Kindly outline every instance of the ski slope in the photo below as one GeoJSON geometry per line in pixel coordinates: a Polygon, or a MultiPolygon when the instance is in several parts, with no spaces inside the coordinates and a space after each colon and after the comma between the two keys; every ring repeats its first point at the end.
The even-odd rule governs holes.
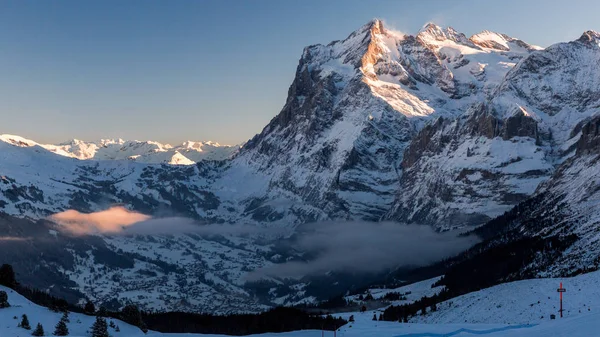
{"type": "Polygon", "coordinates": [[[411,322],[434,324],[461,323],[491,323],[516,324],[536,324],[548,321],[551,314],[558,315],[559,305],[559,297],[557,290],[561,282],[566,290],[563,301],[564,318],[577,318],[583,315],[600,312],[600,270],[570,278],[555,278],[533,279],[506,283],[451,299],[439,304],[437,312],[430,312],[426,315],[414,317],[411,322]]]}
{"type": "MultiPolygon", "coordinates": [[[[383,309],[361,313],[345,313],[340,315],[347,320],[352,314],[356,320],[340,328],[335,337],[401,337],[500,336],[528,337],[565,336],[596,336],[600,330],[600,311],[597,307],[600,302],[600,291],[597,286],[600,276],[600,271],[571,278],[557,279],[536,279],[507,283],[462,296],[440,305],[438,311],[414,318],[408,323],[372,321],[373,314],[378,316],[383,309]],[[542,318],[537,316],[546,306],[549,313],[556,311],[551,302],[558,305],[556,287],[561,280],[567,290],[564,303],[565,315],[563,319],[550,320],[549,315],[542,318]],[[541,300],[539,304],[531,301],[541,300]]],[[[47,336],[51,335],[62,315],[34,304],[10,289],[0,286],[0,290],[8,292],[10,308],[0,309],[0,337],[30,336],[32,331],[17,327],[22,314],[27,314],[32,328],[39,322],[43,325],[47,336]]],[[[113,320],[120,330],[108,329],[111,336],[118,337],[122,336],[219,337],[220,335],[183,334],[165,334],[152,331],[145,335],[137,328],[118,320],[113,320]]],[[[95,317],[70,312],[69,336],[90,336],[88,330],[94,322],[95,317]]],[[[334,336],[332,331],[307,330],[284,333],[272,333],[253,335],[259,337],[305,337],[334,336]]],[[[412,287],[406,286],[403,290],[424,291],[430,280],[412,287]]]]}

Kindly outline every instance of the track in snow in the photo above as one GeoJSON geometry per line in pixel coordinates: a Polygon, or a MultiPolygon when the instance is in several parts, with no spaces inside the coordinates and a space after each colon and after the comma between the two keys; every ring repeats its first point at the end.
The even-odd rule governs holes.
{"type": "Polygon", "coordinates": [[[457,335],[463,333],[467,334],[480,335],[485,335],[500,332],[511,330],[529,328],[536,326],[536,325],[525,324],[521,325],[509,326],[503,327],[484,330],[477,330],[462,328],[452,332],[444,333],[420,333],[406,334],[395,336],[396,337],[449,337],[457,335]]]}

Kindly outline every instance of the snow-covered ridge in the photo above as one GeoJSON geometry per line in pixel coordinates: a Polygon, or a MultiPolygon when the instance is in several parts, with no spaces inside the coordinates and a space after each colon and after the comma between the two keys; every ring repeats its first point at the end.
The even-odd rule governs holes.
{"type": "Polygon", "coordinates": [[[84,141],[76,139],[58,144],[43,144],[16,135],[2,134],[0,140],[13,145],[23,147],[29,147],[38,146],[59,155],[82,160],[132,160],[144,163],[163,163],[175,165],[190,165],[202,160],[223,160],[231,157],[239,148],[238,146],[222,145],[216,142],[208,141],[204,142],[194,141],[186,141],[179,145],[174,146],[153,141],[126,141],[122,139],[102,139],[98,141],[84,141]]]}

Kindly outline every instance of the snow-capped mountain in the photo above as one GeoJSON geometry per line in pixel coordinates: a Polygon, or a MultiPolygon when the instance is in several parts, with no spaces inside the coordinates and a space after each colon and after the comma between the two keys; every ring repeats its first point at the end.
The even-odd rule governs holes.
{"type": "Polygon", "coordinates": [[[84,160],[131,160],[144,163],[164,163],[174,165],[191,165],[202,160],[223,160],[229,158],[238,150],[238,146],[221,145],[215,142],[199,142],[187,141],[177,146],[151,141],[125,141],[121,139],[105,139],[95,142],[89,142],[76,139],[56,145],[50,144],[41,144],[29,139],[14,135],[0,134],[0,140],[13,145],[25,147],[39,146],[49,151],[64,156],[84,160]]]}
{"type": "MultiPolygon", "coordinates": [[[[402,184],[405,168],[402,164],[405,154],[405,149],[427,122],[439,117],[452,119],[463,114],[474,104],[483,100],[500,85],[506,73],[520,60],[539,48],[502,35],[482,34],[474,37],[474,42],[451,28],[444,29],[429,23],[415,36],[403,35],[385,28],[381,20],[374,20],[353,33],[345,40],[307,47],[304,51],[284,109],[258,135],[248,142],[234,162],[242,162],[245,174],[264,176],[267,172],[270,177],[255,189],[245,190],[252,212],[268,213],[274,219],[282,218],[288,221],[306,221],[312,219],[337,218],[378,220],[392,207],[396,193],[405,194],[402,184]],[[497,41],[502,38],[507,48],[490,48],[477,45],[489,40],[497,41]]],[[[534,191],[534,186],[526,190],[529,195],[534,191]]]]}
{"type": "MultiPolygon", "coordinates": [[[[319,220],[391,220],[428,225],[441,230],[485,224],[521,203],[530,203],[531,214],[516,213],[507,228],[523,235],[578,235],[576,242],[556,265],[535,266],[540,275],[567,273],[579,267],[599,266],[595,233],[600,213],[595,175],[598,171],[598,130],[600,39],[598,33],[587,31],[578,40],[542,49],[506,35],[485,31],[470,37],[451,29],[428,24],[414,36],[388,30],[380,20],[373,20],[342,40],[304,48],[283,110],[258,134],[240,148],[208,143],[187,142],[175,147],[154,142],[111,140],[44,145],[15,136],[0,136],[0,208],[8,215],[38,220],[69,209],[88,213],[103,210],[116,203],[147,215],[177,215],[206,223],[245,224],[262,228],[282,228],[290,236],[296,225],[319,220]]],[[[275,303],[276,291],[269,291],[264,304],[243,286],[244,277],[250,270],[290,258],[274,253],[274,242],[228,239],[217,243],[194,236],[175,237],[115,237],[97,237],[98,243],[79,246],[74,240],[64,247],[65,259],[43,261],[48,270],[59,270],[60,291],[74,290],[107,302],[125,287],[130,298],[141,295],[135,290],[143,287],[146,297],[136,299],[145,307],[176,308],[190,291],[194,296],[184,308],[204,307],[242,310],[275,303]],[[102,268],[102,257],[89,256],[100,248],[102,252],[118,252],[134,262],[102,268]],[[103,287],[92,286],[101,278],[103,287]],[[169,269],[180,262],[181,269],[169,269]]],[[[301,300],[304,287],[297,284],[290,287],[302,295],[285,303],[301,300]]]]}

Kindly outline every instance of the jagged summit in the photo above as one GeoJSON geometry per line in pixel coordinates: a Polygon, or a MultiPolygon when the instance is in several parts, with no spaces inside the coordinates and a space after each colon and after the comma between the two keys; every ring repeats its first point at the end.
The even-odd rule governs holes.
{"type": "Polygon", "coordinates": [[[418,31],[417,36],[424,36],[431,37],[439,41],[447,39],[447,38],[446,34],[447,30],[436,24],[432,22],[428,22],[418,31]]]}
{"type": "Polygon", "coordinates": [[[584,32],[581,36],[577,41],[590,45],[599,46],[600,44],[600,33],[593,30],[589,30],[585,32],[584,32]]]}
{"type": "Polygon", "coordinates": [[[461,44],[466,45],[464,46],[474,47],[464,34],[457,31],[453,27],[448,27],[444,28],[434,23],[430,22],[421,28],[417,34],[416,33],[416,38],[426,44],[437,44],[444,41],[450,41],[461,44]]]}
{"type": "Polygon", "coordinates": [[[384,24],[382,20],[375,18],[369,23],[371,23],[371,27],[370,28],[373,34],[382,34],[385,32],[384,28],[384,24]]]}
{"type": "Polygon", "coordinates": [[[487,30],[481,32],[473,35],[468,39],[481,48],[505,51],[509,51],[517,49],[523,49],[531,51],[536,50],[542,49],[543,48],[533,45],[529,44],[521,40],[507,35],[502,33],[499,33],[487,30]]]}

